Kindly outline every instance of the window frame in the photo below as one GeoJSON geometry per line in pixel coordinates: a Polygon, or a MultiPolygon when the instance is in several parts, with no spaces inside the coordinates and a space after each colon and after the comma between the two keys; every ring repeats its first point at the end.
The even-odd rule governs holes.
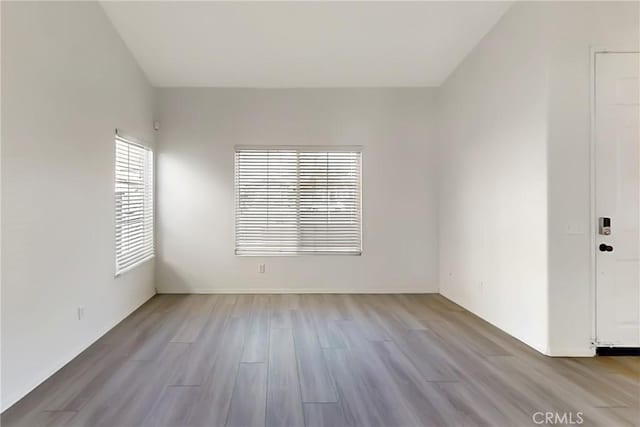
{"type": "Polygon", "coordinates": [[[241,257],[288,257],[311,256],[362,256],[364,249],[364,228],[363,197],[364,191],[363,168],[364,148],[360,145],[259,145],[234,145],[234,160],[233,176],[234,182],[234,255],[241,257]],[[237,240],[238,242],[238,197],[239,193],[237,188],[238,180],[236,156],[238,152],[244,150],[280,150],[285,151],[290,150],[300,152],[304,151],[311,152],[354,152],[359,154],[358,167],[359,202],[358,206],[359,222],[358,220],[359,245],[359,252],[322,251],[314,252],[310,251],[306,252],[264,252],[238,253],[237,240]]]}
{"type": "MultiPolygon", "coordinates": [[[[112,182],[113,186],[113,199],[114,227],[114,267],[115,271],[114,276],[116,278],[126,273],[147,262],[155,257],[155,214],[156,210],[155,201],[155,154],[153,148],[149,145],[116,129],[113,141],[113,151],[114,155],[113,162],[113,177],[112,182]],[[117,193],[116,189],[117,181],[117,162],[118,141],[143,149],[151,156],[150,162],[151,171],[145,172],[150,174],[151,198],[151,253],[124,267],[120,268],[118,261],[118,242],[117,231],[119,223],[117,209],[117,193]]],[[[143,222],[145,218],[143,214],[143,222]]],[[[143,197],[146,197],[146,193],[143,197]]]]}

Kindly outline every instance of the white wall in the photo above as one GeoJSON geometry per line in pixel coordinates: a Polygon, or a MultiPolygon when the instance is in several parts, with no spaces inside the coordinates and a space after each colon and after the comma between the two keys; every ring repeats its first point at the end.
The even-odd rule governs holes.
{"type": "Polygon", "coordinates": [[[158,140],[158,197],[159,251],[156,276],[158,292],[279,292],[331,291],[354,292],[437,292],[437,243],[432,123],[433,115],[432,89],[204,89],[160,89],[158,95],[158,108],[161,125],[158,140]],[[363,145],[363,255],[357,256],[239,257],[234,255],[234,144],[363,145]],[[266,274],[258,274],[258,263],[266,262],[266,274]]]}
{"type": "Polygon", "coordinates": [[[548,161],[549,197],[549,353],[553,355],[592,355],[594,350],[588,345],[592,337],[593,309],[591,298],[591,264],[590,229],[596,225],[590,221],[590,91],[591,80],[590,48],[639,51],[640,35],[640,2],[595,2],[571,3],[557,2],[547,7],[550,53],[548,161]]]}
{"type": "Polygon", "coordinates": [[[440,203],[440,284],[442,293],[542,352],[559,356],[582,356],[594,354],[591,347],[593,312],[591,296],[590,197],[590,48],[639,50],[639,6],[637,2],[524,2],[516,3],[438,91],[439,109],[442,115],[442,181],[440,203]]]}
{"type": "Polygon", "coordinates": [[[58,3],[7,2],[2,1],[2,345],[2,409],[6,408],[80,352],[154,293],[154,267],[152,261],[114,280],[113,134],[117,127],[148,141],[152,140],[152,89],[97,3],[80,2],[58,3]],[[78,306],[85,306],[85,318],[79,322],[76,312],[78,306]]]}
{"type": "Polygon", "coordinates": [[[546,351],[547,337],[547,280],[546,125],[547,83],[546,52],[539,36],[540,6],[519,4],[510,9],[498,24],[479,44],[438,91],[440,114],[441,185],[439,202],[440,256],[440,292],[444,295],[540,351],[546,351]]]}

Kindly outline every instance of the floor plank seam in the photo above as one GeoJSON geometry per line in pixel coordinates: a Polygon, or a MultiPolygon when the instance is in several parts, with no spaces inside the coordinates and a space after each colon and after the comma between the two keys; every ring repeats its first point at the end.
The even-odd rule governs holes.
{"type": "Polygon", "coordinates": [[[530,425],[534,411],[584,412],[586,425],[631,425],[640,410],[640,358],[549,358],[538,353],[502,331],[463,310],[451,310],[445,301],[433,296],[408,297],[363,295],[316,296],[219,296],[215,301],[202,296],[158,296],[148,301],[26,397],[0,416],[3,427],[114,425],[133,427],[141,425],[172,426],[236,425],[272,427],[287,425],[313,427],[422,424],[443,426],[478,425],[530,425]]]}

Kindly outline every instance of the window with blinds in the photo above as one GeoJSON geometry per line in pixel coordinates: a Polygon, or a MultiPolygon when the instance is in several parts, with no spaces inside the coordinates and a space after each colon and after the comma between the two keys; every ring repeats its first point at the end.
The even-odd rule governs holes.
{"type": "Polygon", "coordinates": [[[329,148],[307,147],[237,147],[235,154],[236,233],[236,255],[245,255],[361,254],[361,150],[357,147],[333,147],[329,148]]]}
{"type": "Polygon", "coordinates": [[[154,256],[153,209],[153,152],[148,148],[117,135],[115,141],[115,233],[116,275],[120,274],[149,259],[154,256]]]}

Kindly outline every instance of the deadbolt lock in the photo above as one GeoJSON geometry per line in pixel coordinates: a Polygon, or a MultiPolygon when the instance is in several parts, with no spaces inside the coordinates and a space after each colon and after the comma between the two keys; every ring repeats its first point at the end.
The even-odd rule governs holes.
{"type": "Polygon", "coordinates": [[[611,235],[611,218],[607,217],[600,217],[599,220],[599,234],[602,235],[611,235]]]}

